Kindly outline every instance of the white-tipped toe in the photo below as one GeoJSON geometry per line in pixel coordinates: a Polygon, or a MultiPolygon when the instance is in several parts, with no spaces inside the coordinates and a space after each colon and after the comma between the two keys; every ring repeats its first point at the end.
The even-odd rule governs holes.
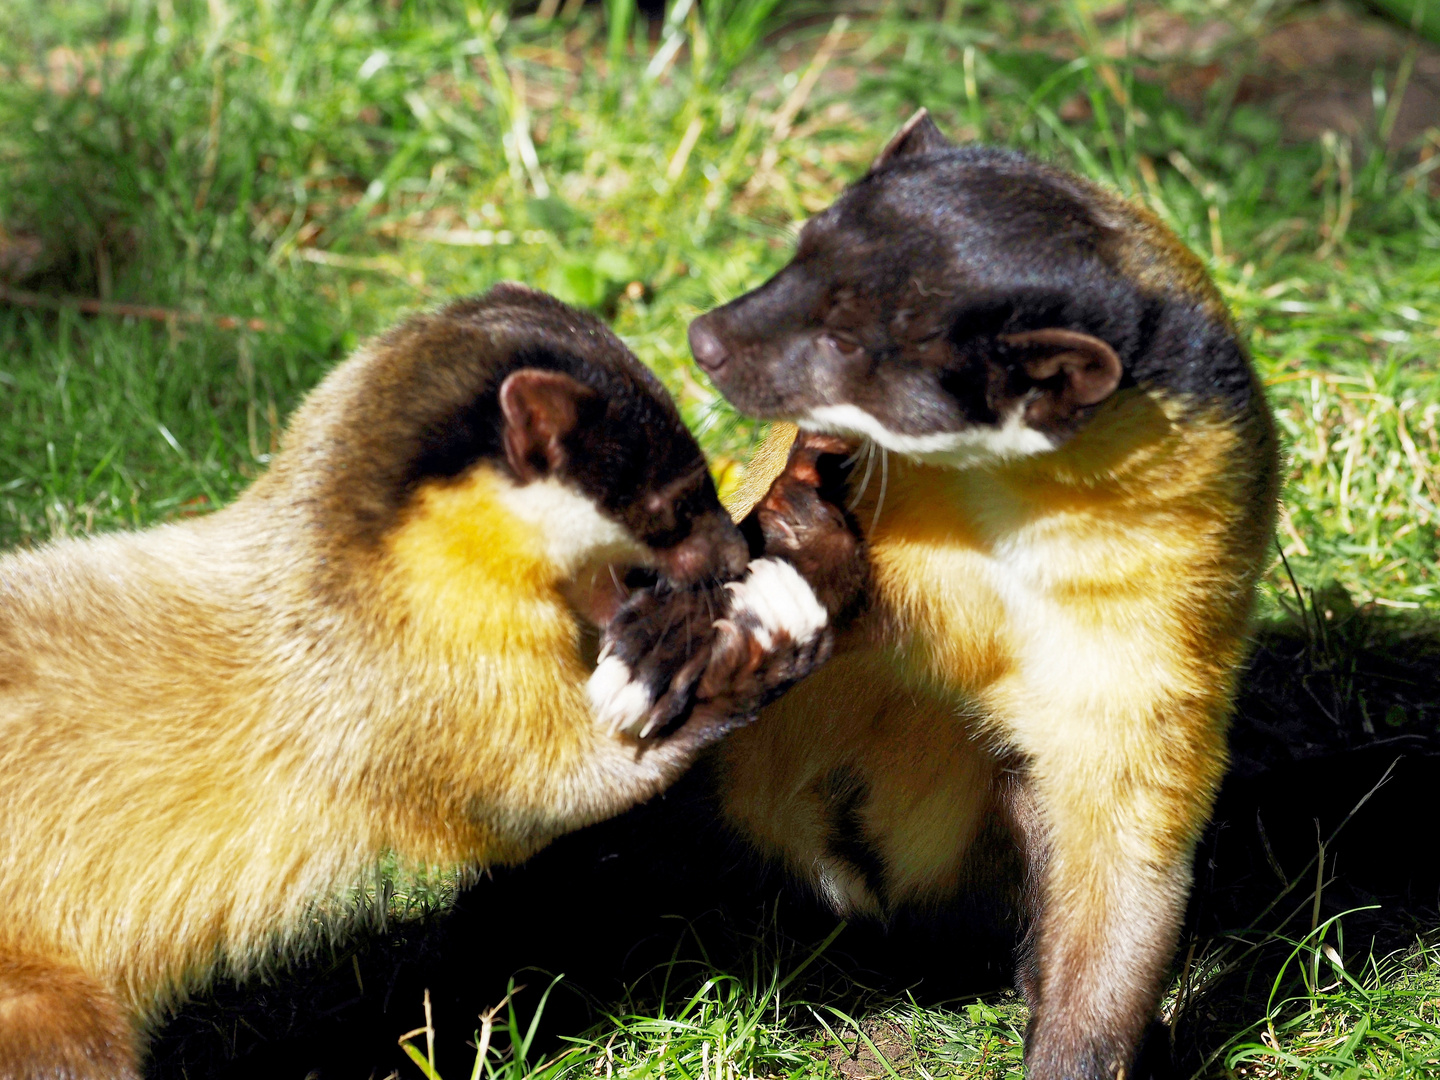
{"type": "Polygon", "coordinates": [[[642,684],[633,680],[633,673],[627,663],[612,655],[605,655],[587,681],[587,693],[595,713],[596,721],[613,735],[633,728],[649,710],[652,704],[649,690],[642,684]]]}
{"type": "Polygon", "coordinates": [[[791,564],[773,559],[756,559],[749,564],[749,572],[743,582],[726,585],[732,594],[731,617],[747,611],[760,625],[754,633],[757,640],[766,650],[771,647],[774,635],[782,632],[798,643],[807,642],[824,629],[828,621],[827,613],[810,587],[791,564]]]}

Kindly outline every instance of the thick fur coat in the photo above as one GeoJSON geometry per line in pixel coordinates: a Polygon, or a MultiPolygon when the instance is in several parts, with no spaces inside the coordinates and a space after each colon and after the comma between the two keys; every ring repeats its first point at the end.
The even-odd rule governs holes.
{"type": "MultiPolygon", "coordinates": [[[[599,321],[516,285],[402,324],[335,369],[297,411],[274,465],[233,505],[206,517],[141,532],[62,542],[0,557],[0,889],[10,900],[0,918],[0,1077],[133,1078],[144,1029],[170,1001],[220,968],[236,971],[302,943],[355,908],[351,890],[390,851],[405,863],[470,867],[522,859],[561,832],[610,816],[658,792],[760,702],[714,694],[676,716],[661,737],[644,739],[597,724],[584,643],[618,602],[611,567],[641,566],[681,595],[743,574],[747,547],[719,503],[700,451],[658,383],[599,321]]],[[[779,630],[727,668],[752,676],[781,652],[786,680],[802,674],[779,630]]],[[[818,637],[822,612],[800,636],[818,637]]]]}
{"type": "MultiPolygon", "coordinates": [[[[1125,1076],[1155,1008],[1189,893],[1191,858],[1225,768],[1227,723],[1257,577],[1267,557],[1278,494],[1277,440],[1261,388],[1223,303],[1198,261],[1149,213],[1098,187],[1004,150],[951,146],[922,113],[896,137],[869,173],[803,229],[795,259],[762,287],[696,320],[690,335],[697,360],[741,411],[855,439],[861,449],[841,492],[868,544],[869,610],[840,639],[831,665],[718,751],[725,815],[756,848],[784,861],[840,911],[885,917],[899,909],[955,905],[963,894],[987,893],[1018,914],[1025,933],[1017,979],[1032,1010],[1026,1066],[1036,1080],[1125,1076]]],[[[774,478],[796,428],[777,424],[731,508],[743,516],[774,478]]]]}

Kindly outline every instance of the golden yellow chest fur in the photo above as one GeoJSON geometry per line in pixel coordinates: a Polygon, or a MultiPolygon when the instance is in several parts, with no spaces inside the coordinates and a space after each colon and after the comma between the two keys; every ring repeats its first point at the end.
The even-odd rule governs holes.
{"type": "MultiPolygon", "coordinates": [[[[1131,390],[1107,403],[1085,431],[1058,452],[959,470],[913,463],[898,456],[853,474],[855,515],[867,528],[873,579],[873,610],[849,635],[832,667],[801,686],[722,750],[728,813],[844,906],[866,911],[950,891],[962,877],[964,851],[993,810],[992,783],[1006,760],[1022,761],[1039,790],[1056,787],[1054,802],[1095,809],[1073,825],[1085,831],[1107,828],[1113,801],[1108,776],[1119,770],[1168,793],[1157,801],[1151,841],[1175,856],[1193,842],[1199,806],[1206,805],[1224,767],[1224,722],[1265,530],[1252,523],[1268,489],[1242,463],[1243,428],[1131,390]],[[835,775],[858,776],[869,792],[861,828],[888,873],[868,883],[833,853],[835,775]]],[[[741,505],[771,477],[752,474],[735,500],[741,505]]],[[[794,438],[781,428],[772,441],[794,438]]]]}
{"type": "MultiPolygon", "coordinates": [[[[1235,629],[1232,621],[1245,606],[1252,553],[1236,550],[1233,523],[1247,514],[1244,478],[1232,485],[1218,465],[1236,449],[1234,428],[1193,419],[1173,424],[1154,401],[1137,393],[1106,406],[1118,416],[1097,418],[1090,431],[1103,430],[1106,420],[1131,432],[1129,446],[1080,437],[1058,453],[961,471],[891,461],[884,499],[874,482],[858,503],[857,514],[875,520],[870,536],[877,596],[898,644],[940,685],[981,699],[999,716],[1034,712],[1005,704],[1015,695],[1063,694],[1069,713],[1092,702],[1114,707],[1126,696],[1153,702],[1190,693],[1216,672],[1194,670],[1204,659],[1198,640],[1235,629]],[[1234,610],[1196,607],[1196,593],[1227,577],[1238,594],[1234,610]]],[[[1006,736],[1025,738],[1016,718],[1000,722],[1006,736]]]]}

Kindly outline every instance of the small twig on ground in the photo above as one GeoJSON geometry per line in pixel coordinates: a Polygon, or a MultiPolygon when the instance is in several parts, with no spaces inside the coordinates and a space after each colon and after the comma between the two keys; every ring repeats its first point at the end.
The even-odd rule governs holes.
{"type": "Polygon", "coordinates": [[[268,331],[272,328],[261,319],[183,311],[157,306],[135,304],[82,297],[57,296],[14,289],[0,285],[0,303],[21,307],[55,310],[74,309],[86,314],[136,318],[171,323],[208,324],[223,330],[244,329],[260,332],[268,331]]]}
{"type": "Polygon", "coordinates": [[[417,287],[423,286],[424,278],[420,271],[410,271],[396,258],[389,256],[360,256],[344,254],[313,247],[300,247],[294,254],[303,261],[338,269],[383,273],[417,287]]]}

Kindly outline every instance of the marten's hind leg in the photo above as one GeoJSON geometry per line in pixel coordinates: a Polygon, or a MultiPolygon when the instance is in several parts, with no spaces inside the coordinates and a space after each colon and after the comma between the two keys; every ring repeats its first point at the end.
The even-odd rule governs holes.
{"type": "Polygon", "coordinates": [[[0,951],[0,1076],[7,1080],[138,1080],[139,1072],[135,1033],[118,1001],[108,990],[76,968],[66,964],[0,951]]]}

